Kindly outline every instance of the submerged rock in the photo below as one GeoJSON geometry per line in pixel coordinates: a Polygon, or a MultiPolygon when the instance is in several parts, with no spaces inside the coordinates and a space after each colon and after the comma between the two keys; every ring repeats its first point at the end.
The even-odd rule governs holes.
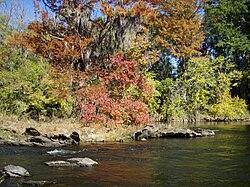
{"type": "Polygon", "coordinates": [[[77,163],[75,163],[64,161],[48,161],[50,162],[45,162],[45,165],[52,167],[74,167],[78,166],[77,163]]]}
{"type": "Polygon", "coordinates": [[[90,167],[92,166],[97,165],[99,164],[95,161],[89,158],[73,158],[69,159],[66,159],[71,162],[76,162],[77,164],[77,165],[85,167],[90,167]]]}
{"type": "Polygon", "coordinates": [[[89,158],[69,158],[71,159],[67,159],[67,161],[53,161],[45,162],[46,165],[52,167],[90,167],[96,165],[97,165],[99,164],[95,161],[89,158]]]}
{"type": "Polygon", "coordinates": [[[4,167],[3,170],[8,176],[13,177],[25,177],[30,176],[29,172],[24,168],[20,166],[10,165],[8,165],[4,167]]]}
{"type": "Polygon", "coordinates": [[[62,149],[53,149],[55,150],[47,151],[48,154],[53,155],[59,155],[70,154],[74,154],[78,152],[81,152],[79,151],[66,150],[62,149]]]}
{"type": "Polygon", "coordinates": [[[36,181],[31,180],[27,181],[23,181],[22,184],[26,186],[44,186],[54,184],[56,184],[56,182],[44,181],[36,181]]]}

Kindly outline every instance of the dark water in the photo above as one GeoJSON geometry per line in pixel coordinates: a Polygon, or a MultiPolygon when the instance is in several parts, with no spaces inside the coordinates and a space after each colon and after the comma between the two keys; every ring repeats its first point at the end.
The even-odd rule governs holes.
{"type": "MultiPolygon", "coordinates": [[[[33,176],[25,179],[28,180],[42,180],[57,181],[57,184],[51,185],[57,187],[72,187],[95,186],[240,186],[250,186],[250,124],[199,124],[204,128],[217,130],[215,137],[209,137],[185,139],[167,139],[149,140],[146,142],[134,142],[127,144],[115,144],[89,145],[81,147],[75,147],[65,148],[66,152],[59,152],[63,150],[57,149],[58,153],[53,149],[2,146],[0,146],[0,169],[8,164],[20,165],[28,169],[33,176]],[[89,157],[95,160],[100,164],[96,167],[90,168],[50,168],[42,164],[47,161],[71,158],[72,157],[89,157]],[[48,154],[47,151],[53,151],[54,154],[48,154]]],[[[18,182],[12,180],[8,180],[3,183],[0,186],[19,186],[18,182]]]]}

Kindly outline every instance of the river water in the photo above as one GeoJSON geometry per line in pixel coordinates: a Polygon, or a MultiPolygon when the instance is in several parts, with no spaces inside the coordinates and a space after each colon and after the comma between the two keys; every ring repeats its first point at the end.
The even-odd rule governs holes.
{"type": "MultiPolygon", "coordinates": [[[[57,183],[50,186],[59,187],[110,186],[197,186],[250,186],[250,124],[224,123],[213,124],[199,124],[194,126],[203,128],[216,130],[216,135],[213,137],[191,138],[184,138],[154,139],[143,142],[139,142],[89,145],[83,146],[69,147],[61,149],[38,148],[22,147],[0,146],[0,169],[9,164],[24,166],[32,175],[24,180],[41,180],[56,181],[57,183]],[[98,166],[90,168],[51,168],[45,165],[44,162],[55,160],[65,160],[73,157],[88,157],[99,162],[98,166]]],[[[1,186],[22,186],[19,181],[9,179],[0,185],[1,186]]]]}

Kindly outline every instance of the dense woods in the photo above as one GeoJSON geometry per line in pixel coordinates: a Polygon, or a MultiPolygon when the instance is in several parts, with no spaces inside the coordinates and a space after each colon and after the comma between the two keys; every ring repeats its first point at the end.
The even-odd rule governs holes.
{"type": "Polygon", "coordinates": [[[34,0],[34,20],[27,23],[22,8],[16,4],[1,0],[0,34],[0,112],[8,114],[13,114],[38,120],[48,120],[53,117],[66,118],[77,118],[84,124],[98,123],[108,126],[145,124],[155,120],[170,120],[174,119],[194,121],[199,120],[236,120],[249,118],[247,107],[250,103],[250,0],[244,0],[146,0],[123,0],[119,1],[111,0],[34,0]]]}

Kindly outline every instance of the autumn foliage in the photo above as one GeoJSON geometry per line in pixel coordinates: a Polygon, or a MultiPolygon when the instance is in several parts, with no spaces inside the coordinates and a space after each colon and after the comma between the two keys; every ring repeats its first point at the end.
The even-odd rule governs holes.
{"type": "MultiPolygon", "coordinates": [[[[200,117],[199,115],[209,115],[210,105],[217,106],[219,99],[210,103],[208,98],[208,90],[211,91],[209,76],[204,74],[213,72],[209,65],[210,60],[201,61],[193,59],[209,59],[207,55],[210,50],[217,53],[212,55],[217,58],[221,55],[221,51],[216,52],[216,48],[212,48],[207,51],[201,48],[204,44],[204,38],[211,33],[203,33],[206,28],[214,22],[203,22],[203,15],[212,16],[217,5],[225,6],[222,1],[198,0],[73,0],[33,0],[35,9],[35,21],[31,22],[22,32],[13,32],[6,42],[9,48],[19,53],[23,59],[31,57],[43,65],[43,60],[49,65],[43,71],[47,73],[36,77],[38,84],[29,88],[28,98],[32,92],[32,103],[25,103],[25,99],[18,97],[18,106],[24,106],[20,113],[36,113],[39,119],[44,115],[48,117],[55,115],[59,117],[66,116],[76,116],[84,123],[96,123],[108,126],[125,124],[130,125],[144,124],[154,119],[148,113],[159,119],[182,118],[194,119],[200,117]],[[204,85],[195,84],[194,76],[202,76],[197,78],[197,82],[202,80],[204,85]],[[199,73],[205,66],[209,71],[199,73]]],[[[238,45],[237,51],[233,51],[230,43],[226,42],[229,50],[224,50],[225,59],[232,60],[233,55],[237,62],[248,59],[247,45],[238,45]],[[237,56],[241,50],[241,46],[245,46],[242,56],[237,56]]],[[[217,36],[211,35],[208,39],[212,47],[217,36]]],[[[9,102],[7,93],[0,97],[0,101],[9,102]]],[[[230,80],[227,85],[229,89],[232,84],[237,86],[237,80],[230,80]]],[[[13,61],[6,61],[0,67],[8,67],[13,61]]],[[[33,63],[28,64],[40,75],[40,71],[36,69],[33,63]]],[[[6,54],[13,55],[4,51],[1,55],[5,58],[6,54]]],[[[241,24],[244,32],[248,25],[241,24]]],[[[219,73],[229,73],[224,68],[219,73]]],[[[249,73],[242,74],[249,80],[249,73]]],[[[227,32],[222,32],[223,36],[228,37],[227,32]]],[[[214,28],[218,28],[216,18],[214,28]]],[[[220,42],[214,47],[222,47],[220,42]]],[[[225,98],[230,98],[229,90],[225,98]]],[[[215,106],[213,111],[220,111],[215,106]]],[[[6,82],[3,89],[8,87],[6,82]]],[[[1,45],[5,48],[5,41],[1,45]]],[[[0,86],[4,83],[0,79],[0,86]]],[[[20,67],[16,70],[25,70],[20,67]]],[[[241,41],[246,41],[242,37],[241,41]]],[[[20,60],[16,60],[18,65],[20,60]]],[[[216,94],[220,93],[216,90],[216,94]]]]}
{"type": "Polygon", "coordinates": [[[114,56],[111,59],[112,68],[105,73],[101,72],[95,83],[86,86],[82,88],[77,91],[78,101],[78,108],[81,112],[82,116],[82,121],[86,123],[91,122],[105,123],[108,126],[115,125],[128,124],[126,125],[135,124],[144,124],[152,120],[150,116],[147,104],[148,100],[152,97],[152,90],[151,86],[147,83],[145,77],[139,74],[139,70],[138,65],[135,61],[127,61],[122,53],[119,53],[114,56]]]}

